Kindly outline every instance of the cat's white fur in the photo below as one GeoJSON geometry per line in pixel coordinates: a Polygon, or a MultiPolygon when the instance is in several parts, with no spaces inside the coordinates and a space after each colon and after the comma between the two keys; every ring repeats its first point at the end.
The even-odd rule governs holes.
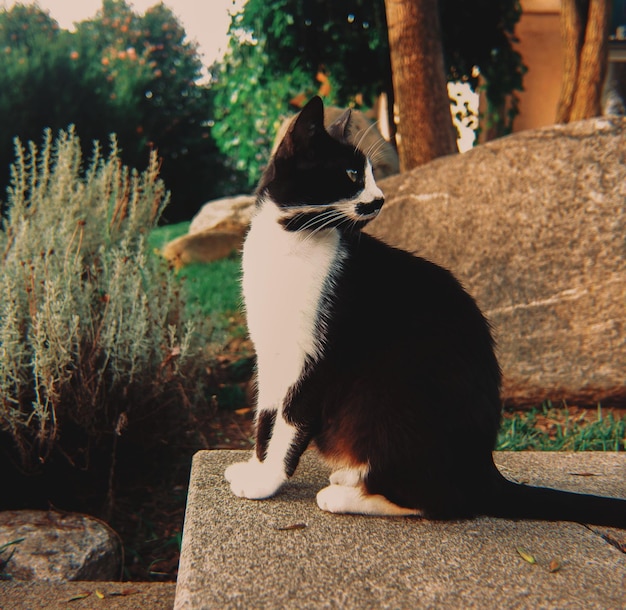
{"type": "Polygon", "coordinates": [[[266,498],[274,494],[286,479],[284,472],[284,458],[297,431],[282,415],[281,407],[289,389],[298,383],[307,359],[315,361],[321,353],[323,337],[316,326],[324,285],[341,266],[342,253],[339,247],[340,236],[336,230],[330,229],[318,232],[313,239],[308,232],[291,232],[284,230],[278,222],[282,212],[271,199],[264,199],[253,219],[243,249],[243,290],[249,332],[257,354],[257,417],[262,410],[276,411],[276,419],[266,458],[261,464],[255,456],[249,461],[228,467],[225,475],[235,495],[252,499],[266,498]]]}
{"type": "MultiPolygon", "coordinates": [[[[276,493],[286,479],[284,460],[297,431],[283,416],[281,407],[288,393],[300,380],[306,361],[315,362],[322,353],[324,338],[323,313],[320,309],[325,289],[332,287],[333,278],[341,268],[344,255],[340,247],[340,236],[336,229],[319,230],[313,235],[307,231],[286,231],[278,222],[285,212],[266,196],[260,202],[244,244],[243,255],[243,290],[249,332],[257,354],[258,382],[257,416],[264,410],[277,412],[265,459],[262,463],[254,455],[249,461],[234,464],[227,468],[225,476],[236,496],[252,499],[264,499],[276,493]]],[[[326,511],[387,515],[407,515],[416,513],[397,506],[380,496],[366,495],[361,483],[368,469],[364,466],[354,469],[340,469],[331,475],[331,485],[319,492],[317,499],[319,507],[326,511]]],[[[355,199],[337,202],[332,206],[357,219],[355,205],[366,203],[384,197],[375,182],[370,162],[365,167],[365,186],[355,199]]]]}
{"type": "Polygon", "coordinates": [[[420,510],[401,507],[391,502],[382,495],[367,494],[362,487],[331,484],[317,493],[317,505],[323,510],[334,513],[351,513],[384,516],[421,516],[420,510]]]}

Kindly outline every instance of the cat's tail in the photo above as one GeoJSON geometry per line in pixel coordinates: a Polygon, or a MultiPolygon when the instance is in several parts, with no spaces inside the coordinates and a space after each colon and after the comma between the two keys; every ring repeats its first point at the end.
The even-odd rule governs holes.
{"type": "Polygon", "coordinates": [[[626,500],[564,491],[548,488],[529,486],[509,481],[497,470],[492,479],[491,491],[484,496],[480,512],[485,515],[513,519],[530,519],[554,521],[568,521],[598,525],[626,528],[626,500]]]}

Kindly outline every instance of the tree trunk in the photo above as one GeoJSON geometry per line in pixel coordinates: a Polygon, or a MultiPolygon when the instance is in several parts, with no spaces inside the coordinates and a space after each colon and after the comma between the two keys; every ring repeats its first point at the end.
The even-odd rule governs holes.
{"type": "Polygon", "coordinates": [[[578,78],[580,54],[584,40],[584,23],[582,19],[582,13],[587,14],[587,6],[581,6],[580,0],[562,0],[560,24],[564,51],[564,64],[562,85],[557,110],[556,123],[568,123],[578,78]]]}
{"type": "Polygon", "coordinates": [[[452,121],[445,74],[437,0],[385,0],[395,101],[397,105],[399,117],[398,134],[398,146],[401,171],[406,171],[440,156],[457,152],[456,133],[452,121]]]}
{"type": "Polygon", "coordinates": [[[562,87],[556,115],[556,122],[568,122],[601,115],[602,90],[606,74],[608,58],[608,33],[611,11],[611,0],[562,0],[561,17],[561,27],[564,45],[564,70],[562,87]]]}

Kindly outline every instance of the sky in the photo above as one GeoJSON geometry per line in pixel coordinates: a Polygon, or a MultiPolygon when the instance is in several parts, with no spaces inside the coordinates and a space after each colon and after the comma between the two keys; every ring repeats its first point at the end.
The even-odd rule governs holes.
{"type": "MultiPolygon", "coordinates": [[[[244,4],[246,0],[164,0],[163,3],[171,9],[183,26],[189,39],[199,43],[199,51],[206,67],[221,57],[226,49],[228,40],[227,32],[230,21],[229,12],[233,12],[244,4]]],[[[47,10],[62,28],[71,30],[74,23],[93,17],[102,5],[102,0],[31,0],[18,0],[22,4],[38,4],[42,9],[47,10]]],[[[144,13],[146,9],[159,3],[159,0],[131,0],[127,2],[137,13],[144,13]]],[[[0,0],[0,8],[8,9],[17,2],[13,0],[0,0]]]]}

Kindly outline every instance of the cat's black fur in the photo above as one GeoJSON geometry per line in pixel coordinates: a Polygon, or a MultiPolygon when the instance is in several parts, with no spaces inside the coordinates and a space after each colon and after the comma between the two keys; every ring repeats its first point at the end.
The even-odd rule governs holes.
{"type": "Polygon", "coordinates": [[[360,231],[383,202],[378,198],[350,215],[324,216],[325,204],[349,199],[364,188],[364,155],[344,139],[349,120],[348,114],[327,133],[323,128],[323,105],[317,97],[304,109],[258,186],[259,202],[268,197],[285,212],[280,221],[285,231],[317,231],[331,228],[339,232],[344,259],[326,285],[318,305],[319,331],[324,336],[320,357],[308,359],[299,382],[292,387],[277,411],[260,411],[257,426],[257,458],[263,463],[276,417],[282,416],[299,430],[283,461],[287,477],[294,472],[301,454],[311,440],[331,463],[370,465],[362,484],[368,494],[381,494],[398,506],[420,509],[428,518],[443,519],[489,515],[502,517],[576,521],[626,527],[626,501],[525,486],[508,481],[497,471],[492,456],[501,417],[500,374],[490,327],[475,302],[450,272],[428,261],[392,247],[360,231]],[[346,180],[346,172],[357,166],[361,169],[356,180],[346,180]]]}

